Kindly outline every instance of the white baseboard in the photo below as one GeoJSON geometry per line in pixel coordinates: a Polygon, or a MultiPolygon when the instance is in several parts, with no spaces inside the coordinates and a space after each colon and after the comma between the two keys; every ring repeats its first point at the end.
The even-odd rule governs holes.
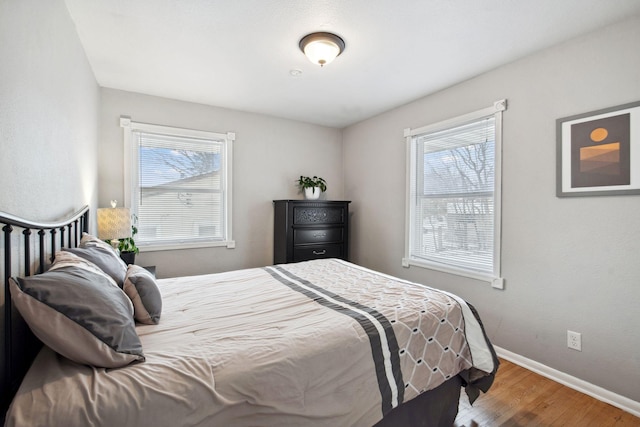
{"type": "Polygon", "coordinates": [[[498,356],[554,381],[604,402],[608,403],[629,413],[640,418],[640,403],[628,398],[582,380],[512,352],[494,345],[494,348],[498,356]]]}

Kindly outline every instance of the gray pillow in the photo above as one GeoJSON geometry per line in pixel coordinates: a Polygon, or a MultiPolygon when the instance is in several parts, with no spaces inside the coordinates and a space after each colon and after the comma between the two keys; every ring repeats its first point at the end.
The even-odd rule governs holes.
{"type": "Polygon", "coordinates": [[[22,278],[10,278],[10,290],[13,303],[34,333],[42,342],[60,354],[75,362],[97,367],[112,368],[124,366],[136,361],[145,361],[142,346],[135,329],[135,324],[131,314],[131,303],[123,291],[112,283],[109,278],[87,269],[74,266],[60,266],[55,269],[39,275],[22,278]]]}
{"type": "Polygon", "coordinates": [[[137,321],[146,324],[158,324],[162,309],[162,298],[154,276],[147,270],[142,267],[135,265],[129,265],[127,273],[125,277],[123,289],[132,302],[134,309],[134,316],[137,321]]]}
{"type": "Polygon", "coordinates": [[[97,246],[114,251],[119,257],[120,251],[109,244],[93,235],[83,232],[81,238],[80,247],[84,248],[92,246],[97,246]]]}
{"type": "Polygon", "coordinates": [[[122,287],[127,270],[127,266],[119,257],[114,250],[100,246],[86,246],[88,247],[70,248],[64,248],[63,251],[72,253],[93,263],[108,275],[114,279],[118,286],[122,287]]]}
{"type": "MultiPolygon", "coordinates": [[[[64,267],[75,267],[87,270],[102,276],[114,287],[118,287],[118,286],[111,276],[107,275],[105,272],[92,262],[76,255],[68,251],[61,250],[56,252],[54,263],[49,267],[49,271],[64,267]]],[[[133,309],[131,306],[131,311],[133,314],[133,309]]]]}

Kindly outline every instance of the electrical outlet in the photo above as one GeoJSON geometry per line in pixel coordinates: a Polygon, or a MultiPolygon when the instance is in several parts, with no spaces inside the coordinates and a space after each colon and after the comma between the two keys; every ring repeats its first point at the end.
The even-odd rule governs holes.
{"type": "Polygon", "coordinates": [[[575,332],[568,330],[567,333],[567,342],[568,348],[573,349],[579,351],[581,351],[581,333],[575,332]]]}

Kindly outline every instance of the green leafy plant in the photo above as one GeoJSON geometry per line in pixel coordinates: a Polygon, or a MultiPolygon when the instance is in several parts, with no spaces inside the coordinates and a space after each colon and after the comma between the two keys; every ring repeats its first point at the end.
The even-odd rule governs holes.
{"type": "Polygon", "coordinates": [[[119,248],[120,252],[132,252],[138,254],[139,250],[135,243],[134,237],[138,231],[137,227],[132,225],[132,236],[124,238],[119,240],[119,248]]]}
{"type": "MultiPolygon", "coordinates": [[[[118,250],[122,253],[133,253],[138,254],[140,249],[136,246],[134,238],[138,232],[138,228],[134,225],[132,225],[132,230],[131,237],[126,237],[118,240],[118,250]]],[[[111,240],[105,240],[106,243],[111,244],[111,240]]],[[[137,220],[137,217],[134,216],[134,220],[137,220]]]]}
{"type": "Polygon", "coordinates": [[[300,176],[300,178],[296,181],[301,190],[308,188],[319,187],[322,192],[326,191],[327,187],[326,182],[323,178],[315,176],[311,177],[304,176],[300,176]]]}

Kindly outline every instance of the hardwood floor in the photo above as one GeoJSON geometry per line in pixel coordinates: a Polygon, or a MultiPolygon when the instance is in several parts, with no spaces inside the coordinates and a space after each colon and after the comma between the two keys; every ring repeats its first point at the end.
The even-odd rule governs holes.
{"type": "Polygon", "coordinates": [[[481,395],[472,407],[470,406],[466,394],[462,393],[456,425],[470,427],[474,421],[480,427],[511,427],[530,426],[543,427],[554,426],[605,427],[640,426],[640,419],[611,405],[605,403],[541,376],[501,358],[501,364],[498,370],[494,384],[486,395],[481,395]]]}

